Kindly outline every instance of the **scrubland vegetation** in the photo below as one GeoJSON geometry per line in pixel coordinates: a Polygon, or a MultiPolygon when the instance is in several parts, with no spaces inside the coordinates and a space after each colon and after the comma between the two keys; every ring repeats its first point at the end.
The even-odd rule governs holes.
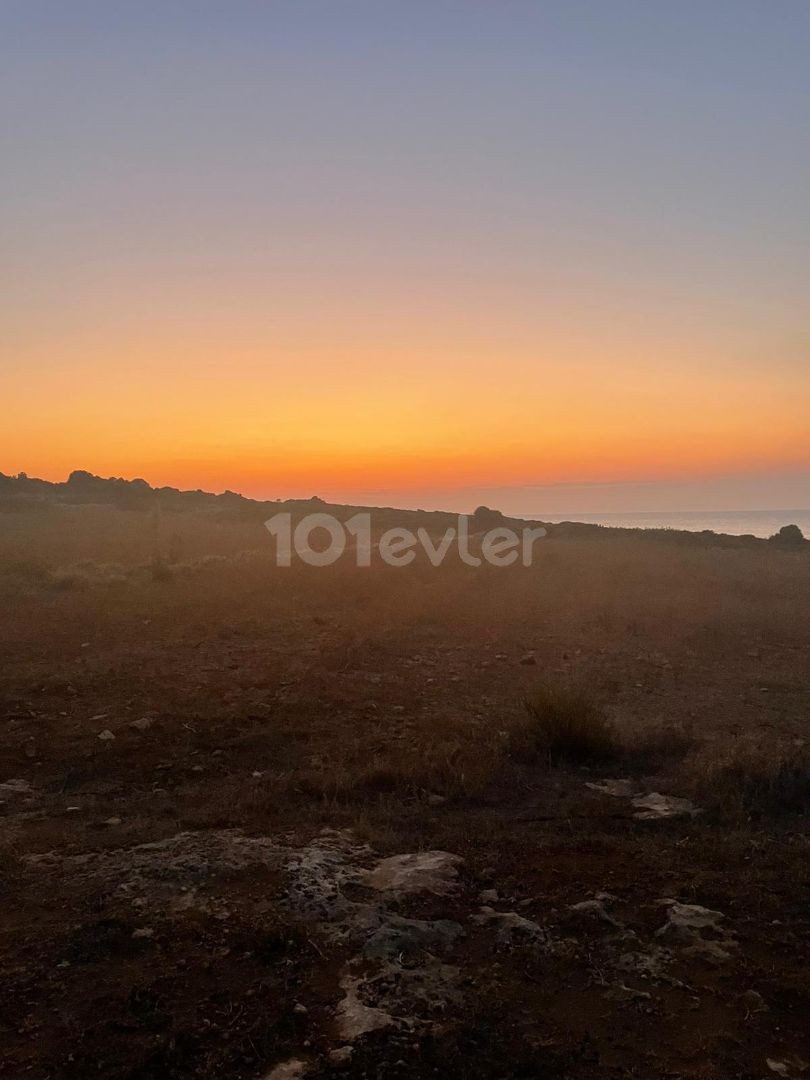
{"type": "Polygon", "coordinates": [[[352,566],[276,568],[260,516],[210,506],[156,510],[76,503],[13,506],[0,516],[0,699],[4,729],[0,782],[4,930],[1,957],[5,1075],[47,1077],[267,1076],[277,1064],[299,1057],[311,1075],[546,1077],[763,1077],[776,1060],[793,1076],[810,1053],[802,1019],[809,1003],[806,971],[810,677],[810,556],[802,544],[721,545],[564,531],[541,542],[533,567],[352,566]],[[465,929],[446,957],[462,980],[435,1015],[361,1036],[339,1063],[334,1025],[345,946],[273,902],[280,883],[268,869],[200,861],[171,905],[152,907],[147,883],[120,890],[98,871],[147,843],[245,834],[296,847],[314,842],[324,828],[343,830],[381,856],[439,849],[464,859],[455,893],[400,901],[402,917],[451,919],[465,929]],[[722,962],[656,935],[663,901],[721,911],[734,939],[722,962]],[[482,902],[540,925],[555,947],[542,950],[486,939],[482,902]],[[616,967],[644,941],[646,971],[616,967]],[[650,797],[673,800],[671,815],[648,809],[650,797]]]}

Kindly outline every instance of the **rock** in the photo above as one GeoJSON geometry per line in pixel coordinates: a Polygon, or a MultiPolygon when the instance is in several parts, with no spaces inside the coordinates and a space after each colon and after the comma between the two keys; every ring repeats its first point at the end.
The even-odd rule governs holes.
{"type": "Polygon", "coordinates": [[[298,851],[289,853],[284,868],[288,884],[281,902],[300,918],[330,924],[334,933],[341,933],[368,913],[369,905],[352,900],[344,892],[346,887],[364,885],[368,872],[357,864],[372,853],[369,847],[356,841],[347,833],[325,829],[313,843],[298,851]]]}
{"type": "Polygon", "coordinates": [[[389,960],[403,956],[410,956],[438,947],[447,948],[465,934],[461,924],[448,920],[426,921],[409,919],[397,916],[390,916],[368,939],[362,949],[363,956],[370,959],[384,959],[389,960]]]}
{"type": "Polygon", "coordinates": [[[331,1066],[339,1069],[348,1067],[351,1063],[353,1052],[353,1047],[347,1045],[331,1050],[328,1055],[328,1059],[331,1066]]]}
{"type": "Polygon", "coordinates": [[[787,1077],[798,1076],[806,1072],[808,1068],[807,1063],[795,1056],[790,1057],[792,1058],[778,1059],[766,1058],[766,1064],[770,1071],[775,1073],[780,1076],[787,1077]]]}
{"type": "Polygon", "coordinates": [[[111,741],[115,740],[116,736],[112,731],[108,729],[104,729],[97,736],[99,740],[104,741],[111,741]]]}
{"type": "Polygon", "coordinates": [[[725,918],[723,913],[699,905],[685,904],[669,898],[656,901],[659,905],[667,907],[667,922],[655,932],[657,937],[668,937],[691,944],[696,936],[701,937],[704,930],[714,931],[719,934],[725,934],[719,925],[725,918]]]}
{"type": "Polygon", "coordinates": [[[666,970],[673,958],[672,953],[668,950],[660,948],[654,948],[649,952],[627,952],[620,954],[615,962],[615,967],[619,970],[633,973],[643,978],[659,981],[667,979],[666,970]]]}
{"type": "Polygon", "coordinates": [[[614,797],[620,797],[631,798],[637,794],[637,787],[628,779],[620,779],[607,779],[599,781],[587,782],[585,786],[600,793],[614,797]]]}
{"type": "Polygon", "coordinates": [[[452,892],[458,887],[458,868],[463,862],[460,856],[442,851],[429,851],[393,856],[382,860],[368,873],[367,884],[377,891],[393,891],[405,894],[424,892],[442,895],[452,892]]]}
{"type": "Polygon", "coordinates": [[[603,901],[599,899],[591,899],[570,905],[569,910],[572,916],[582,919],[601,921],[613,927],[620,929],[622,928],[622,924],[612,917],[607,910],[603,901]]]}
{"type": "Polygon", "coordinates": [[[306,1075],[309,1070],[309,1063],[300,1059],[294,1058],[273,1068],[270,1072],[266,1074],[263,1080],[295,1080],[306,1075]]]}
{"type": "Polygon", "coordinates": [[[293,1008],[293,1012],[298,1015],[307,1015],[308,1011],[307,1007],[301,1003],[296,1003],[293,1008]]]}
{"type": "Polygon", "coordinates": [[[146,939],[151,939],[154,935],[154,930],[149,927],[142,927],[134,930],[131,936],[133,940],[146,939]]]}
{"type": "Polygon", "coordinates": [[[0,801],[10,797],[19,797],[31,794],[32,789],[30,783],[23,779],[11,779],[0,784],[0,801]]]}
{"type": "Polygon", "coordinates": [[[725,917],[723,913],[697,905],[683,904],[671,899],[665,899],[657,902],[667,907],[667,922],[656,931],[656,937],[669,939],[684,946],[683,955],[706,960],[712,963],[721,963],[730,958],[729,950],[738,947],[731,933],[721,925],[725,917]]]}
{"type": "Polygon", "coordinates": [[[547,931],[538,924],[527,919],[514,912],[495,912],[491,907],[483,906],[479,914],[471,917],[471,921],[478,925],[493,929],[499,941],[511,947],[518,946],[541,946],[548,949],[552,946],[547,931]]]}
{"type": "Polygon", "coordinates": [[[154,725],[154,719],[149,717],[142,717],[131,722],[129,726],[132,729],[141,732],[145,732],[154,725]]]}
{"type": "Polygon", "coordinates": [[[346,975],[341,981],[340,985],[345,995],[337,1007],[336,1017],[338,1034],[343,1039],[350,1042],[369,1032],[395,1026],[396,1022],[392,1016],[381,1009],[367,1006],[358,997],[358,987],[363,981],[346,975]]]}
{"type": "Polygon", "coordinates": [[[651,993],[639,990],[629,987],[624,984],[619,984],[604,992],[602,996],[608,1000],[631,1003],[651,1000],[651,993]]]}
{"type": "Polygon", "coordinates": [[[442,805],[447,801],[445,797],[434,793],[432,793],[427,795],[427,802],[429,806],[436,807],[442,805]]]}
{"type": "Polygon", "coordinates": [[[485,889],[479,893],[479,899],[483,905],[490,905],[494,903],[498,903],[500,898],[497,890],[493,888],[489,889],[485,889]]]}
{"type": "Polygon", "coordinates": [[[537,662],[535,657],[531,652],[521,657],[520,662],[519,660],[520,665],[527,666],[534,666],[537,662]]]}
{"type": "Polygon", "coordinates": [[[107,827],[116,827],[122,825],[122,819],[118,817],[110,817],[102,822],[103,825],[107,827]]]}
{"type": "Polygon", "coordinates": [[[701,959],[714,964],[722,963],[730,959],[732,954],[717,941],[708,940],[710,941],[700,941],[683,949],[683,955],[692,958],[701,959]]]}
{"type": "Polygon", "coordinates": [[[654,792],[647,795],[633,798],[632,802],[639,812],[633,815],[636,820],[657,820],[681,816],[688,816],[693,817],[703,812],[688,800],[654,792]]]}

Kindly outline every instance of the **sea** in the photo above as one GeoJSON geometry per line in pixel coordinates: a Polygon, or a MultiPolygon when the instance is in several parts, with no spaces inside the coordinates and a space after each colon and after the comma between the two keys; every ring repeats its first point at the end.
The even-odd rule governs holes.
{"type": "Polygon", "coordinates": [[[699,532],[705,530],[734,535],[750,534],[759,537],[770,537],[786,524],[797,524],[806,537],[810,540],[810,509],[786,509],[780,510],[701,511],[685,512],[659,512],[587,514],[575,512],[562,516],[536,517],[550,522],[573,521],[625,528],[686,530],[699,532]]]}

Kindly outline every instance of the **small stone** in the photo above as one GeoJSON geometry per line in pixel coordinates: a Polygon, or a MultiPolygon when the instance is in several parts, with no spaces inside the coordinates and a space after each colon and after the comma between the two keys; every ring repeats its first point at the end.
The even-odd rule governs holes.
{"type": "Polygon", "coordinates": [[[350,1046],[343,1046],[330,1051],[328,1056],[330,1064],[335,1068],[345,1068],[350,1065],[354,1049],[350,1046]]]}
{"type": "Polygon", "coordinates": [[[0,797],[4,798],[10,796],[26,795],[31,793],[31,786],[29,782],[23,779],[12,779],[0,784],[0,797]]]}
{"type": "Polygon", "coordinates": [[[604,992],[602,996],[606,999],[621,1002],[630,1002],[651,1001],[651,993],[635,989],[624,984],[619,984],[604,992]]]}
{"type": "Polygon", "coordinates": [[[632,802],[638,811],[633,817],[637,820],[657,820],[681,816],[688,816],[693,817],[703,812],[686,799],[663,795],[657,792],[653,792],[648,795],[633,798],[632,802]]]}
{"type": "Polygon", "coordinates": [[[104,729],[97,736],[99,740],[104,741],[111,741],[115,740],[116,736],[112,731],[108,729],[104,729]]]}
{"type": "Polygon", "coordinates": [[[306,1075],[309,1070],[309,1064],[301,1059],[293,1058],[274,1067],[269,1073],[265,1074],[263,1080],[295,1080],[306,1075]]]}
{"type": "Polygon", "coordinates": [[[108,827],[116,827],[122,825],[122,819],[118,817],[111,817],[107,819],[101,824],[108,827]]]}
{"type": "Polygon", "coordinates": [[[520,665],[527,666],[532,666],[536,665],[536,657],[530,653],[523,656],[519,661],[520,665]]]}
{"type": "Polygon", "coordinates": [[[471,921],[476,924],[493,930],[500,942],[511,947],[522,946],[542,947],[550,950],[552,946],[546,930],[538,924],[522,917],[515,912],[496,912],[488,906],[482,906],[478,915],[471,916],[471,921]]]}
{"type": "Polygon", "coordinates": [[[154,935],[154,930],[149,927],[142,927],[134,930],[131,936],[133,940],[146,939],[151,939],[154,935]]]}
{"type": "Polygon", "coordinates": [[[192,772],[197,773],[201,773],[204,771],[204,767],[201,765],[194,765],[191,770],[192,772]]]}
{"type": "Polygon", "coordinates": [[[444,804],[447,798],[438,794],[432,793],[427,796],[427,801],[428,805],[435,807],[444,804]]]}
{"type": "Polygon", "coordinates": [[[616,928],[621,928],[621,924],[610,915],[602,901],[597,899],[591,899],[574,904],[569,906],[569,910],[572,916],[600,921],[616,928]]]}
{"type": "Polygon", "coordinates": [[[366,1006],[359,998],[357,988],[360,981],[347,976],[340,982],[346,996],[339,1002],[337,1009],[337,1029],[341,1038],[352,1041],[369,1032],[395,1026],[395,1018],[380,1008],[366,1006]]]}
{"type": "Polygon", "coordinates": [[[130,723],[130,728],[140,732],[144,732],[154,725],[154,719],[146,716],[135,720],[130,723]]]}
{"type": "Polygon", "coordinates": [[[295,1014],[302,1015],[307,1015],[308,1011],[307,1007],[301,1003],[296,1003],[294,1006],[293,1011],[295,1014]]]}
{"type": "Polygon", "coordinates": [[[402,893],[429,892],[439,895],[454,891],[458,886],[458,867],[464,862],[459,856],[443,851],[427,851],[399,855],[380,860],[376,866],[368,872],[367,882],[373,889],[381,891],[396,891],[402,893]]]}
{"type": "Polygon", "coordinates": [[[483,890],[479,893],[479,899],[483,905],[488,905],[499,902],[499,894],[495,888],[483,890]]]}

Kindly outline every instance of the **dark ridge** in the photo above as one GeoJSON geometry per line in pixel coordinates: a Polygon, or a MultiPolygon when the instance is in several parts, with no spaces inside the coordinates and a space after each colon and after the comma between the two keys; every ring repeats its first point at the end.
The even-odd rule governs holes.
{"type": "MultiPolygon", "coordinates": [[[[381,527],[392,524],[426,529],[430,532],[444,531],[457,521],[458,515],[450,512],[418,510],[329,503],[316,496],[306,499],[255,500],[229,490],[216,494],[199,489],[183,491],[169,486],[154,487],[142,478],[99,477],[85,470],[73,470],[65,482],[53,482],[27,476],[24,472],[12,477],[0,472],[0,512],[30,511],[56,505],[112,505],[123,510],[152,510],[157,506],[168,511],[207,512],[223,520],[261,521],[273,513],[290,512],[295,518],[316,512],[329,513],[342,520],[361,512],[373,512],[375,525],[381,527]]],[[[693,531],[664,528],[628,528],[570,521],[555,523],[504,516],[500,511],[481,506],[468,516],[470,533],[482,532],[497,526],[545,527],[549,535],[558,538],[597,538],[611,540],[634,537],[684,546],[719,546],[731,548],[749,548],[767,545],[784,550],[808,550],[810,543],[795,524],[788,524],[768,540],[748,534],[740,535],[717,533],[711,530],[693,531]]]]}

